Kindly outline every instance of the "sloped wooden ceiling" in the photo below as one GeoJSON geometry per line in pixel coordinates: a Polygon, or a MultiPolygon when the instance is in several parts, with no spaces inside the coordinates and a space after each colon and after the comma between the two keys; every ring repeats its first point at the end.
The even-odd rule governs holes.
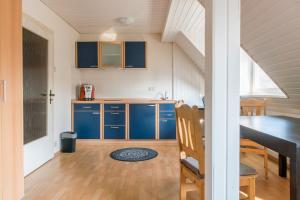
{"type": "Polygon", "coordinates": [[[247,52],[263,69],[282,90],[288,95],[289,99],[273,99],[268,101],[267,107],[269,114],[283,114],[293,116],[300,117],[300,11],[300,1],[296,0],[241,0],[241,45],[247,52]]]}
{"type": "MultiPolygon", "coordinates": [[[[268,114],[282,114],[292,116],[300,117],[300,0],[241,0],[241,45],[245,50],[262,68],[269,76],[287,95],[289,99],[272,99],[268,100],[267,108],[268,114]]],[[[163,34],[162,40],[167,42],[172,41],[177,43],[182,40],[175,39],[184,36],[204,55],[204,38],[205,18],[203,5],[200,0],[172,0],[165,28],[163,34]]],[[[192,44],[185,47],[187,48],[182,48],[188,55],[192,55],[192,44]]]]}

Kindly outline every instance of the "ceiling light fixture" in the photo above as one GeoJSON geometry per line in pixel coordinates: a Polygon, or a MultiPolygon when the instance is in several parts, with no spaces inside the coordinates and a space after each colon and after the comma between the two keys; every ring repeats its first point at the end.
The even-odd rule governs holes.
{"type": "Polygon", "coordinates": [[[126,25],[130,25],[134,23],[135,22],[135,18],[133,17],[122,17],[118,18],[118,20],[121,24],[126,25]]]}

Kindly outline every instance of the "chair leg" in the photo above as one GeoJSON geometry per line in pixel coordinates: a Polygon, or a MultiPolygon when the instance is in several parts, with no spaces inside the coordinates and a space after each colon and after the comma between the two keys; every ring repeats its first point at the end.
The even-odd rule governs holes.
{"type": "Polygon", "coordinates": [[[248,200],[255,200],[255,178],[251,178],[249,179],[248,192],[248,200]]]}
{"type": "Polygon", "coordinates": [[[265,147],[264,161],[265,176],[266,179],[268,179],[268,153],[266,148],[265,147]]]}
{"type": "Polygon", "coordinates": [[[186,200],[186,192],[185,187],[186,183],[186,179],[181,173],[180,175],[180,200],[186,200]]]}

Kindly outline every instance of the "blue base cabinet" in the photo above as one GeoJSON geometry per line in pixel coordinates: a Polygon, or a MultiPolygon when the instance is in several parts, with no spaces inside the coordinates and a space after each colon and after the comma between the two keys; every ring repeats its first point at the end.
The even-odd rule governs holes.
{"type": "Polygon", "coordinates": [[[74,131],[77,132],[77,138],[80,139],[100,139],[100,104],[74,104],[74,131]]]}
{"type": "Polygon", "coordinates": [[[156,127],[156,113],[156,105],[154,104],[130,104],[129,107],[129,139],[155,139],[156,127]]]}
{"type": "Polygon", "coordinates": [[[160,104],[159,111],[159,131],[160,129],[159,139],[176,139],[176,122],[175,109],[175,105],[173,104],[160,104]]]}
{"type": "Polygon", "coordinates": [[[104,104],[104,139],[125,139],[125,132],[126,128],[125,121],[125,104],[104,104]]]}

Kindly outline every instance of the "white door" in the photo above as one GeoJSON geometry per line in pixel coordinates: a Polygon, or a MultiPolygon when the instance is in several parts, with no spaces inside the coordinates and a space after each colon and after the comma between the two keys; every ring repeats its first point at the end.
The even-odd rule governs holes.
{"type": "Polygon", "coordinates": [[[32,172],[48,161],[53,158],[53,122],[52,118],[53,114],[53,104],[54,96],[52,96],[53,92],[53,87],[52,42],[53,37],[51,31],[47,30],[45,27],[24,14],[23,25],[23,77],[24,117],[24,174],[25,176],[32,172]]]}

